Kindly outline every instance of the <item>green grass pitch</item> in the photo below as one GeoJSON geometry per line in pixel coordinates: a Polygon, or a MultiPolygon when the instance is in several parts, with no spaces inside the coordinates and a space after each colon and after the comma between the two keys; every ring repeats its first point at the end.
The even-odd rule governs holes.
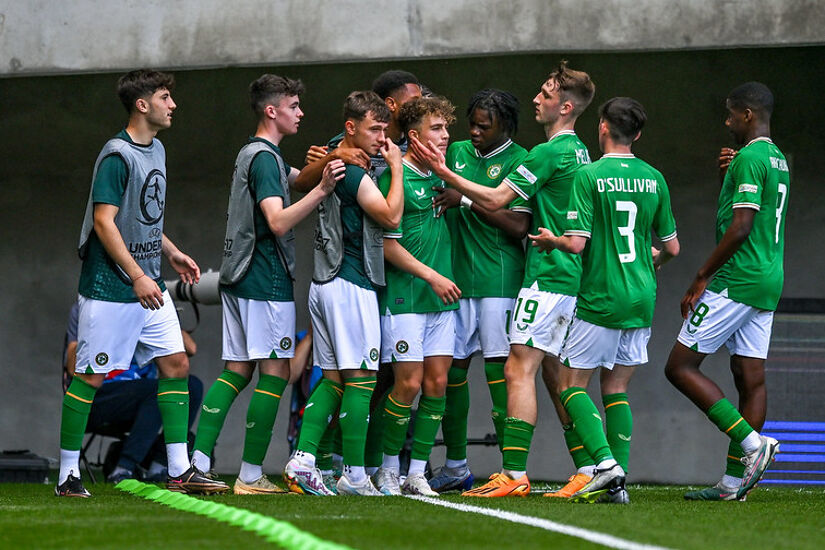
{"type": "MultiPolygon", "coordinates": [[[[448,501],[501,510],[612,535],[633,543],[685,549],[738,548],[822,548],[825,544],[825,490],[762,486],[753,491],[746,502],[695,503],[682,500],[683,487],[663,486],[630,486],[631,505],[576,504],[534,495],[526,498],[468,499],[453,495],[441,497],[448,501]]],[[[0,548],[121,549],[126,548],[211,549],[278,546],[251,532],[189,512],[179,511],[99,483],[88,487],[94,496],[90,499],[57,499],[50,485],[0,484],[0,548]]],[[[533,548],[599,548],[597,544],[538,528],[403,498],[313,497],[290,495],[244,497],[227,495],[200,498],[251,511],[283,521],[324,540],[362,549],[448,548],[452,550],[466,549],[533,548]]]]}

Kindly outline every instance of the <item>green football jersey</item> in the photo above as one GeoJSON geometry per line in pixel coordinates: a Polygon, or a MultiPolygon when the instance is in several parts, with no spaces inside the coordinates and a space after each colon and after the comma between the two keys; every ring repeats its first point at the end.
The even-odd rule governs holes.
{"type": "MultiPolygon", "coordinates": [[[[462,291],[462,297],[515,297],[522,283],[525,259],[524,247],[521,240],[508,236],[505,232],[482,221],[477,214],[466,208],[450,208],[446,214],[452,240],[452,265],[456,283],[462,291]]],[[[527,154],[525,149],[509,140],[486,155],[481,155],[469,140],[454,143],[449,147],[446,157],[447,166],[460,176],[486,187],[497,187],[503,178],[518,166],[527,154]]],[[[518,198],[519,203],[525,202],[518,198]]]]}
{"type": "MultiPolygon", "coordinates": [[[[403,164],[404,198],[404,211],[399,229],[385,232],[385,237],[398,239],[399,244],[418,260],[453,281],[451,263],[451,238],[444,217],[436,217],[431,203],[436,194],[432,187],[445,185],[433,172],[422,173],[404,159],[403,164]]],[[[445,305],[425,281],[399,269],[386,262],[386,287],[378,291],[379,311],[384,314],[424,313],[458,309],[459,303],[445,305]]],[[[388,195],[391,179],[391,171],[385,171],[379,180],[379,188],[384,195],[388,195]]]]}
{"type": "Polygon", "coordinates": [[[775,310],[782,291],[784,279],[783,261],[784,253],[784,231],[790,185],[788,164],[783,154],[769,138],[761,137],[752,141],[739,151],[729,166],[719,195],[716,228],[717,243],[722,237],[732,222],[734,208],[750,208],[756,210],[751,232],[739,249],[719,270],[708,288],[733,300],[763,310],[775,310]]]}
{"type": "MultiPolygon", "coordinates": [[[[255,201],[254,210],[254,218],[256,241],[249,267],[241,280],[232,285],[221,285],[222,289],[237,297],[265,301],[293,301],[293,283],[281,261],[275,235],[271,230],[264,214],[260,207],[260,202],[269,197],[285,197],[280,181],[280,170],[274,156],[260,152],[251,163],[249,176],[249,187],[255,201]]],[[[282,156],[279,147],[262,138],[252,137],[249,142],[260,141],[267,144],[275,154],[282,156]]],[[[289,165],[284,164],[286,171],[290,170],[289,165]]]]}
{"type": "Polygon", "coordinates": [[[565,234],[583,236],[589,239],[582,256],[583,264],[581,287],[578,294],[576,317],[599,326],[618,329],[649,327],[652,320],[656,294],[656,280],[651,251],[651,228],[663,242],[675,238],[676,228],[671,208],[669,192],[662,174],[648,164],[632,155],[606,154],[602,158],[579,171],[576,176],[570,201],[565,234]]]}
{"type": "MultiPolygon", "coordinates": [[[[571,129],[554,134],[547,142],[534,147],[520,165],[503,180],[524,200],[530,199],[533,214],[531,233],[536,234],[539,227],[545,227],[558,236],[565,230],[565,219],[574,177],[577,171],[583,166],[591,162],[587,149],[571,129]]],[[[539,290],[573,296],[578,292],[581,273],[581,257],[554,249],[550,254],[540,253],[537,248],[528,246],[523,287],[527,288],[536,283],[539,290]]]]}

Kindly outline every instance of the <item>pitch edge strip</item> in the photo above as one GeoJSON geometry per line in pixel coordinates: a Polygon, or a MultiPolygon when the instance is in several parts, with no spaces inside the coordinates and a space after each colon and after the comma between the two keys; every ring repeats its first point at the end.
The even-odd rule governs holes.
{"type": "Polygon", "coordinates": [[[669,550],[665,547],[638,543],[602,533],[554,522],[546,519],[522,515],[499,509],[479,507],[415,495],[408,498],[434,505],[469,513],[475,513],[503,520],[539,528],[558,533],[578,538],[608,547],[624,550],[669,550]]]}
{"type": "Polygon", "coordinates": [[[290,550],[353,550],[347,546],[326,541],[299,529],[292,524],[240,508],[236,508],[212,501],[203,500],[184,494],[161,489],[155,485],[143,483],[133,479],[118,482],[116,488],[142,498],[160,503],[181,511],[196,513],[255,533],[268,541],[290,550]]]}

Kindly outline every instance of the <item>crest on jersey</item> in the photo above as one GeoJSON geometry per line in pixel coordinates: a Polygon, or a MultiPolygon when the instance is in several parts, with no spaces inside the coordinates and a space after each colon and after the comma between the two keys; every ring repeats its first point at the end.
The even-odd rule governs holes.
{"type": "Polygon", "coordinates": [[[487,174],[488,178],[492,179],[496,179],[501,173],[502,165],[500,164],[494,164],[489,166],[487,170],[487,174]]]}
{"type": "Polygon", "coordinates": [[[373,361],[377,361],[379,356],[379,352],[376,348],[372,348],[369,353],[370,360],[373,361]]]}
{"type": "Polygon", "coordinates": [[[292,342],[291,338],[287,337],[285,337],[281,339],[279,344],[282,350],[287,350],[291,348],[292,342]]]}
{"type": "Polygon", "coordinates": [[[95,357],[95,361],[99,366],[103,366],[108,363],[109,357],[106,353],[100,352],[102,353],[98,353],[95,357]]]}

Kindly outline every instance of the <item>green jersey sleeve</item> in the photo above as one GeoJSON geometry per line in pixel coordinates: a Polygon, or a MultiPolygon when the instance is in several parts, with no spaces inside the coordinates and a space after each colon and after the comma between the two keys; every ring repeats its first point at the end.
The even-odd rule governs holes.
{"type": "Polygon", "coordinates": [[[128,168],[123,158],[116,154],[112,154],[102,160],[98,168],[93,184],[92,195],[92,199],[94,203],[110,204],[119,207],[128,182],[128,168]]]}
{"type": "Polygon", "coordinates": [[[746,153],[735,156],[728,169],[731,173],[731,177],[736,184],[732,198],[733,208],[742,207],[749,208],[759,211],[762,200],[763,184],[767,177],[767,166],[758,159],[753,159],[746,153]]]}
{"type": "Polygon", "coordinates": [[[659,203],[654,216],[652,227],[660,241],[667,241],[675,238],[677,233],[675,219],[672,212],[669,190],[663,177],[659,178],[657,189],[659,196],[659,203]]]}
{"type": "Polygon", "coordinates": [[[523,160],[511,173],[507,175],[504,181],[522,199],[527,200],[534,196],[539,190],[550,178],[553,165],[547,162],[547,157],[543,150],[543,146],[537,146],[532,149],[523,160]]]}
{"type": "Polygon", "coordinates": [[[258,153],[253,160],[250,167],[249,180],[249,186],[253,193],[258,204],[266,198],[275,197],[284,198],[284,193],[281,184],[281,176],[277,161],[272,154],[266,153],[258,153]]]}
{"type": "Polygon", "coordinates": [[[580,236],[590,238],[593,224],[594,200],[594,184],[593,179],[589,174],[588,170],[582,168],[576,174],[571,191],[569,208],[566,216],[565,235],[569,235],[580,236]]]}

